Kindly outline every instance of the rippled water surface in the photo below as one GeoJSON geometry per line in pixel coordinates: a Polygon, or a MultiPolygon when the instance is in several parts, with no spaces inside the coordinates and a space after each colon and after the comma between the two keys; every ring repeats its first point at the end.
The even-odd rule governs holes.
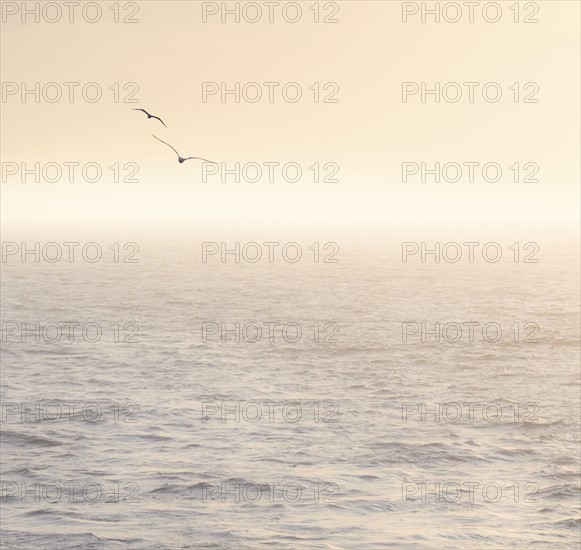
{"type": "MultiPolygon", "coordinates": [[[[578,262],[574,254],[556,252],[538,264],[402,264],[396,252],[344,250],[339,263],[201,263],[197,248],[142,246],[139,264],[6,263],[3,267],[2,296],[4,322],[98,324],[103,332],[98,342],[75,341],[35,342],[33,334],[25,344],[5,331],[2,347],[3,546],[7,548],[88,549],[219,548],[579,548],[579,335],[578,262]],[[459,342],[448,341],[414,335],[402,342],[402,323],[462,323],[498,323],[504,332],[498,342],[486,342],[477,328],[472,343],[465,332],[459,342]],[[263,337],[255,343],[202,334],[203,323],[261,325],[263,337]],[[296,325],[289,325],[285,340],[278,328],[271,343],[264,323],[299,323],[303,334],[295,343],[296,325]],[[538,324],[537,342],[522,342],[532,332],[526,323],[538,324]],[[433,412],[437,404],[451,404],[437,423],[433,412]],[[138,342],[115,342],[115,322],[124,336],[138,342]],[[70,416],[71,404],[85,413],[70,416]],[[320,330],[318,343],[313,336],[317,322],[320,330]],[[516,343],[513,325],[521,324],[516,343]],[[38,406],[47,413],[38,422],[38,406]],[[73,498],[68,487],[77,482],[73,498]]],[[[247,339],[255,337],[255,325],[247,325],[247,339]]]]}

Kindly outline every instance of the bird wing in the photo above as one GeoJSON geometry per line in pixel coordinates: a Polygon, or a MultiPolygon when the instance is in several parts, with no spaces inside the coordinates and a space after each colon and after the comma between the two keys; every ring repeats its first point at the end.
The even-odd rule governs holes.
{"type": "Polygon", "coordinates": [[[219,164],[213,161],[208,160],[201,157],[191,156],[193,157],[187,157],[183,160],[196,159],[201,160],[205,162],[213,163],[214,164],[219,164]]]}
{"type": "Polygon", "coordinates": [[[171,148],[178,156],[179,158],[180,156],[176,149],[168,143],[162,140],[156,136],[152,134],[153,137],[159,141],[165,144],[171,148]]]}
{"type": "Polygon", "coordinates": [[[141,111],[148,115],[149,117],[149,113],[147,113],[147,111],[143,109],[139,108],[134,108],[131,110],[136,110],[141,111]]]}
{"type": "Polygon", "coordinates": [[[165,124],[161,118],[154,115],[151,115],[151,117],[158,120],[167,128],[166,124],[165,124]]]}

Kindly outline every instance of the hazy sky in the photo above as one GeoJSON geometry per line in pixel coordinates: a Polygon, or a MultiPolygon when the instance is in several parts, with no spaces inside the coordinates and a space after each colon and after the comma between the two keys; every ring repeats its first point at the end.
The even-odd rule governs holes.
{"type": "Polygon", "coordinates": [[[498,24],[485,23],[477,10],[475,23],[420,23],[419,14],[402,23],[400,1],[338,2],[337,24],[314,24],[309,2],[302,2],[303,16],[296,24],[285,22],[276,11],[275,22],[221,22],[219,14],[202,23],[202,2],[138,1],[137,24],[113,23],[112,2],[102,2],[102,20],[91,25],[78,16],[74,23],[21,22],[19,13],[2,22],[1,63],[3,86],[55,82],[66,96],[65,82],[97,82],[104,93],[99,102],[85,102],[76,88],[77,101],[35,102],[32,93],[24,104],[19,93],[2,98],[1,142],[3,163],[98,163],[103,170],[102,181],[67,183],[65,174],[59,183],[21,183],[19,174],[2,183],[3,229],[96,226],[170,227],[177,224],[316,224],[341,227],[360,224],[422,228],[515,225],[535,232],[577,226],[579,201],[579,2],[567,1],[539,2],[538,24],[513,23],[512,2],[501,2],[504,12],[498,24]],[[173,152],[151,137],[152,132],[175,146],[184,155],[199,155],[234,167],[234,163],[297,162],[304,172],[300,182],[282,182],[279,169],[275,183],[268,183],[265,166],[261,182],[222,183],[217,175],[202,181],[201,164],[195,160],[179,165],[173,152]],[[400,166],[404,163],[496,162],[504,169],[501,181],[489,184],[477,175],[475,183],[420,182],[418,175],[403,184],[400,166]],[[478,86],[474,102],[421,102],[418,94],[402,104],[402,82],[423,82],[432,88],[434,82],[498,82],[504,94],[498,103],[485,102],[478,86]],[[231,86],[236,82],[280,82],[272,104],[264,98],[257,103],[220,101],[218,94],[202,102],[203,82],[224,82],[231,86]],[[138,83],[138,104],[115,103],[109,86],[130,82],[138,83]],[[338,183],[315,183],[310,168],[315,162],[338,164],[338,183]],[[337,82],[339,103],[315,103],[310,85],[337,82]],[[538,164],[538,183],[512,183],[514,162],[538,164]],[[138,164],[137,183],[114,183],[109,165],[138,164]],[[517,104],[509,87],[516,83],[538,83],[537,103],[523,103],[524,89],[517,104]],[[304,96],[296,103],[285,102],[279,91],[286,82],[299,82],[304,96]],[[132,109],[140,106],[164,118],[168,129],[132,109]]]}

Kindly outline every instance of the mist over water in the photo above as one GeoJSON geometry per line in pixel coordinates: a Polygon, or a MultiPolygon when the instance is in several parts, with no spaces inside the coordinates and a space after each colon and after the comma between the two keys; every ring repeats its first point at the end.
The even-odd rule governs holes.
{"type": "Polygon", "coordinates": [[[341,247],[337,263],[314,263],[306,245],[300,262],[221,262],[217,254],[202,263],[199,242],[190,245],[141,243],[137,264],[107,261],[95,263],[5,262],[2,271],[3,322],[93,324],[103,328],[99,341],[48,341],[56,332],[40,333],[41,342],[2,333],[3,539],[7,548],[239,548],[578,548],[579,529],[579,310],[578,253],[576,247],[545,250],[538,264],[491,263],[402,263],[399,248],[341,247]],[[455,342],[453,325],[439,343],[429,332],[437,323],[463,325],[462,338],[455,342]],[[503,335],[496,343],[483,338],[481,327],[489,322],[501,326],[503,335]],[[34,487],[54,483],[64,489],[59,503],[54,488],[37,500],[34,487]],[[66,413],[71,403],[94,405],[72,419],[66,413]],[[463,323],[477,323],[472,342],[463,323]],[[436,405],[450,404],[436,422],[436,405]],[[271,339],[267,323],[278,323],[271,339]],[[76,481],[74,500],[67,491],[76,481]],[[420,323],[428,328],[423,343],[420,323]],[[235,322],[242,327],[236,342],[235,322]],[[285,337],[279,326],[289,324],[285,337]]]}

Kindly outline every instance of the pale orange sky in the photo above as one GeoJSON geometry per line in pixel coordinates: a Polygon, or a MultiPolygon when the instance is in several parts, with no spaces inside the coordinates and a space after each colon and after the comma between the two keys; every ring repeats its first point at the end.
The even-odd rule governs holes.
{"type": "Polygon", "coordinates": [[[97,23],[20,23],[15,17],[2,24],[1,57],[2,82],[98,82],[105,93],[100,102],[23,103],[15,96],[2,103],[1,140],[3,163],[98,162],[104,170],[102,183],[22,183],[15,177],[2,185],[2,228],[134,224],[150,226],[212,222],[224,224],[321,223],[328,227],[362,223],[391,226],[452,224],[490,226],[517,224],[538,231],[577,226],[579,197],[579,3],[567,1],[539,2],[538,24],[513,24],[507,11],[499,23],[420,24],[417,18],[403,25],[400,2],[339,2],[338,24],[313,24],[307,5],[300,23],[221,23],[217,16],[204,25],[201,20],[201,2],[139,1],[138,24],[112,24],[109,2],[103,2],[103,20],[97,23]],[[305,171],[299,183],[220,183],[218,177],[203,184],[200,164],[193,160],[179,166],[172,151],[150,137],[152,132],[175,146],[184,155],[198,155],[222,162],[298,162],[305,171]],[[500,183],[401,183],[401,162],[498,162],[506,172],[500,183]],[[421,103],[416,99],[401,103],[401,82],[499,82],[506,96],[500,103],[421,103]],[[296,104],[264,101],[255,104],[201,100],[202,82],[299,82],[305,98],[296,104]],[[313,184],[308,168],[315,162],[336,162],[340,167],[338,184],[313,184]],[[515,162],[539,164],[539,184],[511,184],[508,167],[515,162]],[[115,162],[139,164],[139,183],[114,184],[107,168],[115,162]],[[339,83],[338,104],[312,103],[309,85],[333,81],[339,83]],[[138,82],[138,105],[113,102],[108,88],[115,82],[138,82]],[[538,104],[513,103],[508,86],[533,81],[539,84],[538,104]],[[162,117],[170,127],[166,129],[130,108],[143,107],[162,117]]]}

